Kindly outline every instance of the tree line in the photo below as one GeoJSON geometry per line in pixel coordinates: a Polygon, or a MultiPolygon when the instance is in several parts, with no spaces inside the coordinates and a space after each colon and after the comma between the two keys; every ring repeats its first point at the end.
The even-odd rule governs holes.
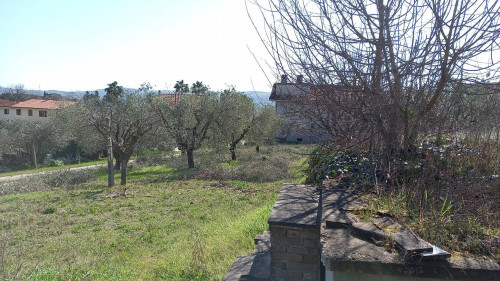
{"type": "Polygon", "coordinates": [[[204,83],[197,81],[190,86],[181,80],[175,84],[173,93],[164,94],[154,91],[149,83],[145,83],[137,90],[126,90],[116,82],[108,84],[105,95],[101,98],[98,93],[86,93],[78,103],[58,110],[53,118],[42,122],[14,121],[3,123],[0,133],[2,151],[24,156],[34,167],[43,160],[44,155],[64,148],[70,143],[77,148],[79,153],[88,155],[105,150],[109,145],[114,159],[114,169],[121,171],[121,184],[126,184],[127,165],[132,155],[142,149],[170,149],[177,148],[187,156],[187,167],[195,168],[194,152],[202,147],[213,148],[226,148],[233,161],[237,156],[237,147],[245,140],[256,145],[274,139],[275,132],[279,129],[281,123],[272,106],[257,106],[251,98],[233,88],[226,89],[219,92],[212,91],[204,83]]]}

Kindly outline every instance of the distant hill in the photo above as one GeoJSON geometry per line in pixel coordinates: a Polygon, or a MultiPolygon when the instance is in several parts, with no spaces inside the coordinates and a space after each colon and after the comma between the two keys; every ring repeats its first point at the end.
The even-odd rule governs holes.
{"type": "Polygon", "coordinates": [[[243,92],[243,93],[253,99],[253,100],[256,104],[264,106],[267,105],[274,105],[274,102],[269,100],[270,92],[248,91],[243,92]]]}

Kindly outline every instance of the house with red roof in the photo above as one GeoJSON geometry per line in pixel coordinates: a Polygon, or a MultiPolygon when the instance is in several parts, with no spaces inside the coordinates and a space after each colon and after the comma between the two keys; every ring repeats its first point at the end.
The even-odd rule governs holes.
{"type": "MultiPolygon", "coordinates": [[[[0,99],[0,114],[1,116],[10,114],[11,106],[12,105],[16,103],[14,102],[2,99],[0,99]]],[[[3,120],[2,116],[1,118],[0,116],[0,120],[3,120]]]]}
{"type": "Polygon", "coordinates": [[[31,99],[26,101],[16,103],[14,102],[4,100],[0,100],[0,120],[12,120],[16,119],[25,120],[42,120],[53,115],[54,110],[76,103],[77,102],[71,101],[59,101],[44,99],[31,99]]]}

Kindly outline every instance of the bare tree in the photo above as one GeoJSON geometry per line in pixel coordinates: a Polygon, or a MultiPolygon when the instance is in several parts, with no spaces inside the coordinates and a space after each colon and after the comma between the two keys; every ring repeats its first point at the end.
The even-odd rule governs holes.
{"type": "Polygon", "coordinates": [[[25,101],[29,99],[42,99],[42,96],[33,94],[30,94],[25,88],[23,84],[19,84],[6,88],[2,88],[1,94],[0,95],[0,99],[4,99],[17,102],[25,101]]]}
{"type": "Polygon", "coordinates": [[[478,83],[478,78],[492,72],[498,78],[498,56],[500,28],[499,2],[487,0],[414,0],[383,0],[363,1],[339,0],[335,1],[321,0],[249,0],[249,14],[265,46],[274,60],[276,70],[282,73],[305,74],[307,82],[317,86],[308,92],[311,97],[300,101],[309,103],[310,107],[303,106],[319,128],[335,140],[348,138],[354,140],[348,145],[370,144],[370,147],[383,147],[386,163],[402,151],[407,151],[418,139],[433,133],[444,125],[436,120],[445,113],[439,111],[447,107],[458,94],[453,89],[458,84],[478,83]]]}

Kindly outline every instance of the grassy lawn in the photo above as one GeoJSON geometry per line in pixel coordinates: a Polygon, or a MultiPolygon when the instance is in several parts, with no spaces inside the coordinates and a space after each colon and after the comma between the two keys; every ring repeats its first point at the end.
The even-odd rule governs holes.
{"type": "MultiPolygon", "coordinates": [[[[97,180],[67,188],[60,188],[44,192],[16,193],[0,196],[0,233],[1,237],[0,260],[0,279],[15,279],[44,280],[222,280],[236,256],[253,252],[253,236],[266,230],[268,217],[282,182],[299,182],[304,179],[300,171],[305,156],[300,154],[307,151],[307,147],[283,146],[275,149],[266,149],[259,155],[246,152],[237,165],[251,165],[253,161],[270,161],[275,157],[287,157],[289,177],[273,181],[211,180],[203,179],[203,170],[191,171],[187,177],[184,170],[172,164],[142,167],[134,166],[129,173],[129,184],[124,188],[117,186],[110,189],[106,187],[106,176],[102,173],[97,180]]],[[[226,161],[215,165],[225,166],[226,161]]]]}
{"type": "Polygon", "coordinates": [[[32,169],[21,170],[15,171],[10,172],[0,173],[0,177],[12,176],[17,175],[36,173],[41,172],[57,170],[64,169],[79,167],[94,165],[100,164],[104,164],[108,161],[105,159],[101,159],[101,160],[86,162],[81,163],[61,166],[47,167],[41,167],[37,169],[32,168],[32,169]]]}

